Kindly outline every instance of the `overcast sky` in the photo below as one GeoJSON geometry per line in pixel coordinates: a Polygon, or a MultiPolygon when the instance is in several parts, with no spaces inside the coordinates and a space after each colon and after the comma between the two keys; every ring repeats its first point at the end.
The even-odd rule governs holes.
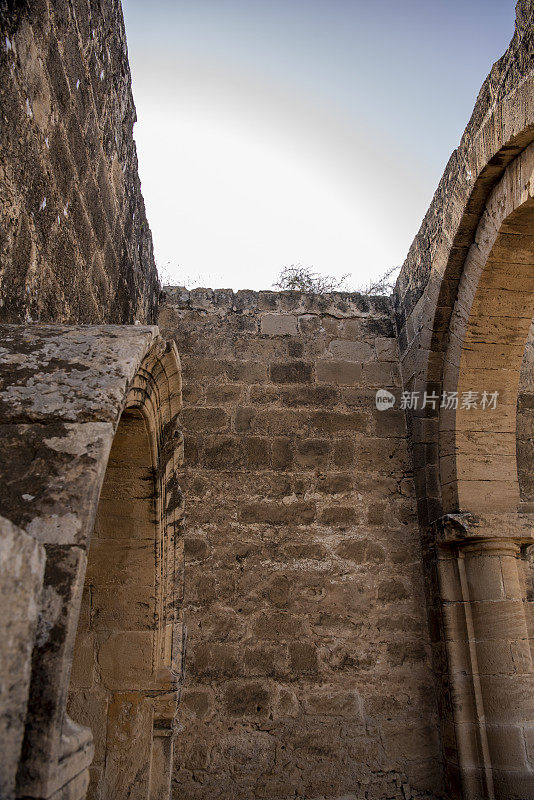
{"type": "Polygon", "coordinates": [[[404,259],[451,153],[461,137],[482,82],[512,38],[515,17],[513,0],[190,0],[122,0],[138,119],[134,131],[138,148],[139,168],[158,267],[165,282],[194,286],[269,289],[284,266],[299,263],[325,274],[350,273],[349,287],[355,289],[404,259]]]}

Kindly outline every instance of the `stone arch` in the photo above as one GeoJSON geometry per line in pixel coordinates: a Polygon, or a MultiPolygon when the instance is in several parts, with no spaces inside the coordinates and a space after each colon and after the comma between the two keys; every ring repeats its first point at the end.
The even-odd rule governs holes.
{"type": "Polygon", "coordinates": [[[471,118],[457,150],[453,154],[398,279],[395,299],[404,392],[437,397],[437,403],[406,411],[411,441],[425,567],[429,622],[433,643],[433,662],[439,686],[442,743],[451,798],[522,798],[534,796],[531,750],[534,688],[528,613],[521,552],[532,539],[532,519],[520,502],[516,453],[516,401],[522,357],[534,309],[532,303],[532,143],[534,139],[534,78],[528,53],[532,46],[532,3],[522,0],[517,5],[516,33],[506,54],[496,63],[481,90],[471,118]],[[496,391],[500,391],[498,408],[490,413],[440,408],[443,391],[496,391]]]}
{"type": "Polygon", "coordinates": [[[458,408],[439,408],[439,454],[441,495],[444,513],[466,510],[477,513],[517,511],[520,499],[516,452],[516,414],[520,372],[526,343],[534,312],[534,144],[530,146],[511,163],[489,197],[465,262],[451,319],[443,371],[442,392],[458,394],[458,408]],[[482,408],[469,407],[467,392],[475,392],[482,408]],[[491,400],[492,392],[498,392],[498,396],[491,400]]]}
{"type": "MultiPolygon", "coordinates": [[[[532,541],[533,518],[521,508],[516,455],[516,413],[521,366],[534,311],[534,144],[528,145],[501,169],[477,217],[478,223],[461,248],[445,247],[447,232],[442,230],[435,259],[447,252],[446,269],[432,272],[412,324],[416,332],[411,376],[404,375],[404,387],[438,400],[414,412],[410,419],[424,554],[427,563],[429,616],[435,632],[434,663],[442,684],[442,734],[451,796],[464,798],[524,798],[534,795],[534,774],[531,764],[532,719],[534,715],[534,678],[521,551],[532,541]],[[463,392],[500,392],[496,408],[461,408],[463,392]],[[458,392],[459,408],[442,407],[444,393],[458,392]]],[[[466,203],[453,242],[457,242],[464,226],[474,225],[466,203]]]]}
{"type": "Polygon", "coordinates": [[[457,392],[460,399],[475,391],[479,402],[484,393],[499,392],[495,406],[473,408],[459,400],[458,408],[440,407],[438,421],[439,492],[444,514],[435,526],[439,591],[443,604],[443,635],[448,661],[451,703],[450,734],[454,742],[463,798],[517,798],[531,796],[534,791],[534,773],[529,755],[534,707],[534,674],[520,554],[522,546],[532,542],[533,524],[530,514],[521,514],[516,449],[516,414],[521,366],[534,310],[534,145],[530,145],[510,164],[489,197],[464,264],[448,332],[441,386],[443,393],[457,392]]]}
{"type": "MultiPolygon", "coordinates": [[[[452,316],[466,259],[485,211],[489,197],[508,166],[534,141],[534,77],[530,60],[524,55],[532,46],[532,5],[530,0],[519,0],[516,7],[516,30],[508,51],[493,67],[480,92],[472,115],[458,148],[452,155],[419,231],[412,244],[397,283],[394,300],[399,342],[403,388],[409,392],[441,393],[452,316]]],[[[439,409],[408,410],[408,426],[413,445],[419,520],[424,528],[443,515],[439,454],[439,409]]]]}
{"type": "Polygon", "coordinates": [[[173,449],[166,440],[169,420],[175,419],[180,407],[169,385],[179,376],[173,356],[164,363],[160,354],[152,350],[144,359],[130,389],[113,440],[100,495],[89,555],[69,692],[69,716],[91,728],[95,747],[89,796],[127,800],[134,789],[138,798],[162,798],[170,795],[174,717],[178,700],[176,674],[180,674],[182,647],[174,641],[181,576],[176,574],[176,563],[182,564],[181,541],[176,538],[176,526],[180,523],[181,495],[175,483],[178,464],[172,457],[173,449]]]}
{"type": "MultiPolygon", "coordinates": [[[[144,743],[147,768],[142,778],[134,774],[136,796],[150,798],[169,796],[173,728],[182,669],[183,633],[181,622],[182,550],[181,524],[182,500],[176,474],[183,455],[183,441],[177,425],[181,402],[180,366],[175,347],[165,343],[154,328],[105,326],[98,328],[35,326],[7,326],[3,332],[7,352],[0,364],[4,391],[0,393],[0,446],[10,448],[9,471],[5,476],[6,496],[0,501],[2,514],[40,544],[45,554],[44,578],[38,592],[40,605],[25,709],[20,714],[24,736],[18,766],[16,795],[43,798],[67,791],[71,799],[85,797],[94,746],[90,728],[97,730],[97,751],[112,740],[111,718],[99,725],[97,707],[83,701],[96,686],[107,707],[124,700],[117,718],[144,743]],[[86,560],[96,518],[95,554],[87,576],[94,582],[97,617],[106,630],[92,630],[97,679],[90,687],[83,685],[92,657],[88,659],[86,614],[89,606],[82,599],[86,560]],[[74,715],[90,727],[73,723],[65,711],[80,607],[82,614],[72,678],[71,705],[74,715]],[[144,565],[146,577],[128,585],[119,575],[122,556],[133,571],[144,565]],[[139,675],[127,667],[135,643],[143,655],[139,675]],[[112,544],[120,519],[128,546],[122,554],[112,544]],[[120,629],[120,619],[130,612],[130,622],[139,610],[146,615],[120,629]],[[116,664],[116,683],[99,679],[116,664]],[[17,426],[9,414],[24,415],[25,423],[17,426]],[[142,558],[134,535],[147,546],[142,558]]],[[[126,797],[128,788],[110,768],[102,797],[126,797]]]]}

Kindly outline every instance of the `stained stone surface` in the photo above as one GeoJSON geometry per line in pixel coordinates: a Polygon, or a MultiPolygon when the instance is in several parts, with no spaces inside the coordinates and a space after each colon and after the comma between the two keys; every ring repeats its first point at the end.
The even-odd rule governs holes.
{"type": "MultiPolygon", "coordinates": [[[[156,328],[136,326],[75,327],[33,324],[0,326],[0,454],[2,490],[0,494],[0,512],[5,516],[6,536],[2,538],[3,608],[14,609],[7,642],[14,641],[7,654],[13,662],[5,680],[13,682],[13,669],[20,669],[20,681],[12,688],[2,685],[2,699],[17,708],[4,717],[14,730],[11,747],[20,749],[23,726],[24,736],[17,791],[25,795],[76,799],[87,784],[93,749],[89,728],[65,728],[65,707],[79,611],[85,577],[88,547],[111,445],[131,386],[138,380],[141,393],[144,380],[163,381],[167,393],[174,379],[179,394],[176,359],[167,353],[156,328]],[[137,375],[148,352],[151,360],[140,380],[137,375]],[[28,564],[21,564],[22,555],[16,547],[26,547],[28,564]],[[167,373],[159,357],[166,357],[172,372],[167,373]],[[22,526],[22,533],[12,523],[22,526]]],[[[154,446],[172,460],[174,442],[162,443],[157,418],[153,420],[156,439],[154,446]]],[[[168,418],[170,406],[157,410],[172,436],[176,419],[168,418]]],[[[13,752],[14,765],[6,780],[13,781],[18,753],[13,752]]],[[[148,562],[154,572],[154,540],[148,562]]],[[[152,478],[150,450],[145,468],[152,478]]],[[[109,605],[115,615],[121,609],[121,603],[109,605]]],[[[161,469],[167,468],[167,461],[161,460],[161,469]]]]}
{"type": "Polygon", "coordinates": [[[0,521],[0,638],[2,653],[0,676],[0,749],[1,757],[0,780],[0,796],[4,800],[10,800],[14,796],[16,772],[23,738],[31,670],[31,658],[38,613],[45,558],[44,548],[31,536],[2,517],[0,521]]]}
{"type": "Polygon", "coordinates": [[[68,422],[98,421],[115,423],[122,408],[127,387],[137,372],[144,355],[157,335],[157,328],[142,326],[68,326],[35,324],[26,326],[0,325],[0,423],[61,421],[68,422]]]}
{"type": "Polygon", "coordinates": [[[0,137],[0,322],[40,321],[89,324],[155,322],[159,288],[151,238],[140,187],[133,130],[136,114],[132,94],[122,9],[117,0],[59,2],[2,3],[0,14],[0,104],[2,111],[0,137]]]}
{"type": "Polygon", "coordinates": [[[386,299],[339,293],[317,297],[293,292],[232,292],[172,288],[160,313],[159,326],[180,350],[183,369],[185,464],[180,480],[186,495],[186,615],[189,633],[186,679],[179,718],[184,730],[177,736],[173,796],[182,800],[324,798],[356,797],[368,800],[442,798],[441,754],[437,730],[437,709],[430,658],[412,470],[403,412],[399,410],[399,368],[391,303],[386,299]],[[396,407],[384,412],[376,410],[376,389],[387,388],[396,397],[396,407]]]}
{"type": "Polygon", "coordinates": [[[73,327],[44,325],[16,326],[0,326],[0,450],[4,464],[11,464],[3,479],[4,488],[0,496],[0,512],[44,543],[85,545],[93,523],[100,487],[116,425],[124,403],[127,390],[157,332],[156,328],[136,326],[73,327]]]}
{"type": "Polygon", "coordinates": [[[10,466],[2,480],[2,491],[0,495],[0,512],[28,530],[39,542],[51,544],[76,544],[86,548],[98,499],[98,494],[113,436],[113,425],[109,423],[94,423],[72,424],[53,423],[29,425],[0,425],[0,458],[10,466]]]}

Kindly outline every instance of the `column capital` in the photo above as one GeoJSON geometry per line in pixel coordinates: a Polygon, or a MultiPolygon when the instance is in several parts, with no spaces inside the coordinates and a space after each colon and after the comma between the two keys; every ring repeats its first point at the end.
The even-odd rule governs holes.
{"type": "Polygon", "coordinates": [[[462,548],[492,550],[508,550],[516,553],[522,544],[534,544],[534,513],[506,512],[507,513],[481,515],[468,512],[450,513],[432,523],[432,530],[437,544],[444,547],[455,546],[462,548]]]}
{"type": "Polygon", "coordinates": [[[500,538],[480,538],[475,540],[473,539],[457,544],[457,553],[459,557],[494,556],[500,555],[503,556],[517,557],[520,553],[521,544],[513,539],[500,538]]]}

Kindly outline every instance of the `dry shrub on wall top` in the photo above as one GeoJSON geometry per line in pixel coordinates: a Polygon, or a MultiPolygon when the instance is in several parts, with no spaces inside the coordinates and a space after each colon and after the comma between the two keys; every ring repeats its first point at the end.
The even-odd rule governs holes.
{"type": "Polygon", "coordinates": [[[401,265],[394,265],[387,270],[380,276],[376,280],[372,281],[364,287],[360,288],[358,291],[365,295],[372,296],[388,296],[392,295],[395,287],[397,274],[400,271],[401,265]]]}
{"type": "MultiPolygon", "coordinates": [[[[346,284],[351,274],[347,273],[338,278],[330,275],[322,275],[305,266],[297,264],[284,267],[280,272],[276,281],[273,285],[277,289],[303,292],[315,294],[324,294],[339,291],[352,291],[346,284]]],[[[393,293],[396,273],[400,270],[400,266],[393,266],[387,270],[375,280],[370,282],[365,287],[359,287],[355,290],[364,296],[388,296],[393,293]]]]}
{"type": "Polygon", "coordinates": [[[297,291],[318,294],[322,294],[337,291],[349,291],[345,284],[350,274],[345,274],[340,278],[335,277],[314,272],[310,268],[297,264],[284,267],[280,272],[276,281],[273,286],[283,291],[297,291]]]}

